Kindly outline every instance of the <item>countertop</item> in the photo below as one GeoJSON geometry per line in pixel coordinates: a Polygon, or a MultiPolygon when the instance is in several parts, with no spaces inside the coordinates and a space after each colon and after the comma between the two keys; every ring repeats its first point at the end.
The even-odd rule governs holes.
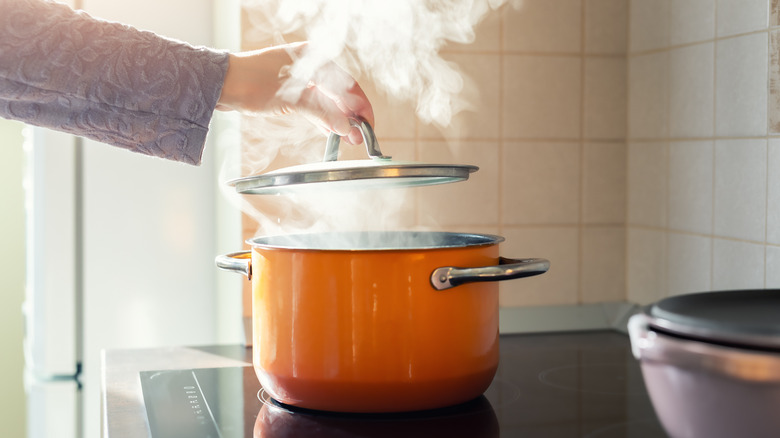
{"type": "Polygon", "coordinates": [[[152,348],[148,349],[109,350],[103,352],[101,360],[101,434],[104,438],[127,437],[144,437],[150,435],[146,419],[146,415],[139,375],[140,371],[157,370],[172,370],[185,368],[212,368],[251,365],[251,348],[239,345],[221,346],[152,348]]]}
{"type": "MultiPolygon", "coordinates": [[[[197,368],[212,368],[251,365],[251,348],[239,345],[223,346],[150,348],[146,349],[108,350],[102,353],[101,412],[101,429],[103,437],[149,436],[139,377],[139,371],[197,368]]],[[[500,308],[501,334],[525,333],[576,332],[599,330],[614,330],[625,332],[625,323],[629,316],[636,311],[637,305],[624,302],[617,302],[575,306],[556,306],[533,308],[500,308]]]]}
{"type": "MultiPolygon", "coordinates": [[[[655,415],[642,380],[638,364],[631,354],[628,336],[613,330],[505,335],[501,335],[501,357],[496,377],[482,399],[491,409],[485,410],[490,416],[497,436],[577,437],[661,437],[665,435],[655,415]]],[[[106,438],[141,437],[150,436],[142,388],[141,371],[190,370],[251,366],[251,348],[238,345],[225,346],[183,347],[104,351],[102,356],[101,421],[102,436],[106,438]]],[[[277,412],[290,427],[322,420],[318,427],[334,427],[329,416],[277,412]]],[[[246,426],[250,437],[253,427],[272,427],[277,423],[255,424],[255,418],[278,418],[267,414],[250,418],[246,426]]],[[[354,425],[351,421],[346,429],[339,425],[338,431],[351,430],[354,425]]],[[[336,436],[364,436],[345,434],[336,436]]]]}

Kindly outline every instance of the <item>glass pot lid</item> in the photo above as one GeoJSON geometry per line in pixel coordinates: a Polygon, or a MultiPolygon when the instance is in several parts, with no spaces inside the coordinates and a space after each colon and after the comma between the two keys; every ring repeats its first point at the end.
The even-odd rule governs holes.
{"type": "Polygon", "coordinates": [[[242,194],[278,194],[304,189],[325,188],[364,189],[423,186],[462,181],[468,179],[470,174],[478,170],[478,166],[468,165],[434,164],[400,161],[395,161],[381,152],[372,128],[366,120],[351,120],[351,125],[359,128],[363,137],[369,159],[338,161],[338,152],[340,137],[332,132],[327,140],[324,161],[283,168],[263,174],[240,178],[227,182],[242,194]]]}

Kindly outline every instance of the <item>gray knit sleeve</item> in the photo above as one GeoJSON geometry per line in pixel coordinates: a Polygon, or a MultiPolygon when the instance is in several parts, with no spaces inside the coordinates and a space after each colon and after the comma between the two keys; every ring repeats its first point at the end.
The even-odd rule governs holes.
{"type": "Polygon", "coordinates": [[[209,123],[221,91],[228,64],[228,54],[203,47],[196,47],[120,24],[95,19],[83,12],[74,11],[65,5],[41,0],[0,0],[0,116],[71,133],[138,152],[192,164],[200,163],[209,123]]]}

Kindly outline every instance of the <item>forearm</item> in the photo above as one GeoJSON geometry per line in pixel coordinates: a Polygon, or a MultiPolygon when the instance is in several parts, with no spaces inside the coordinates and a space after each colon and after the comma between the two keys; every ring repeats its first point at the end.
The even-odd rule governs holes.
{"type": "Polygon", "coordinates": [[[120,24],[100,21],[62,5],[32,0],[0,0],[0,116],[73,133],[142,153],[194,164],[199,163],[209,123],[220,94],[228,63],[228,54],[170,40],[120,24]]]}

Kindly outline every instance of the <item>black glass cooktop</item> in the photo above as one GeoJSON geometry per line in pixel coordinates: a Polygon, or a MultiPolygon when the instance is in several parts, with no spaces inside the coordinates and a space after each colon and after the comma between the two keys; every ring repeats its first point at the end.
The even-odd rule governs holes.
{"type": "Polygon", "coordinates": [[[150,434],[154,438],[329,437],[347,438],[360,437],[540,437],[551,438],[578,437],[597,438],[620,437],[638,438],[666,436],[656,417],[646,391],[638,364],[631,355],[628,337],[615,331],[500,336],[500,367],[492,384],[482,397],[464,404],[444,409],[403,414],[338,414],[289,408],[270,399],[260,386],[251,367],[237,367],[144,372],[140,375],[150,434]]]}

